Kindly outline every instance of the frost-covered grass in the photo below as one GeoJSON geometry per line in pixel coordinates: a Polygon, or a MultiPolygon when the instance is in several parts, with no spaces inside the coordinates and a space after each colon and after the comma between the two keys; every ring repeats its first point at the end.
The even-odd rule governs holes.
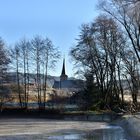
{"type": "Polygon", "coordinates": [[[73,132],[81,132],[90,131],[96,129],[100,129],[107,126],[108,125],[107,123],[99,122],[74,121],[65,121],[55,120],[37,119],[21,119],[17,118],[19,119],[0,119],[0,140],[26,140],[31,140],[33,139],[38,140],[45,139],[52,134],[56,133],[73,132]]]}

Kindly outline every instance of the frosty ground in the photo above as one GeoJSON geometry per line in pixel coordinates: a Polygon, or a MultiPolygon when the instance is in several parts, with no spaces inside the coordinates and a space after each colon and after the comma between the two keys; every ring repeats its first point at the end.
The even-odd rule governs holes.
{"type": "MultiPolygon", "coordinates": [[[[55,138],[51,136],[56,136],[64,134],[79,134],[92,133],[96,132],[97,134],[97,139],[100,140],[102,140],[102,138],[100,139],[100,131],[96,131],[99,130],[100,130],[108,128],[110,129],[110,125],[106,122],[99,122],[79,121],[73,121],[57,120],[43,119],[15,118],[1,118],[0,121],[0,140],[44,140],[65,140],[65,138],[55,138]]],[[[107,140],[109,137],[114,138],[114,137],[118,138],[118,136],[122,135],[123,138],[124,132],[122,128],[121,130],[119,126],[116,126],[114,131],[113,133],[115,134],[110,134],[113,136],[109,136],[107,133],[107,138],[104,140],[107,140]],[[118,130],[119,134],[115,132],[118,130]]],[[[67,140],[70,139],[66,137],[67,140]]],[[[73,137],[72,139],[74,140],[75,138],[73,137]]],[[[114,139],[117,140],[119,139],[114,139]]]]}
{"type": "Polygon", "coordinates": [[[74,121],[67,121],[55,120],[37,119],[23,119],[20,118],[16,119],[0,119],[0,140],[16,140],[20,139],[22,140],[27,139],[25,140],[38,139],[48,139],[48,137],[55,134],[56,133],[66,133],[64,132],[74,133],[90,131],[96,129],[101,129],[107,126],[108,124],[104,122],[98,122],[74,121]]]}

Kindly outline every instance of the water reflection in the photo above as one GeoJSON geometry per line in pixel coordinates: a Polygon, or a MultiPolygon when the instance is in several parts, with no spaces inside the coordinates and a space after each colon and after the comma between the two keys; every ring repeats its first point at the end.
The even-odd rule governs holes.
{"type": "Polygon", "coordinates": [[[109,126],[107,127],[102,129],[98,129],[91,131],[93,132],[79,133],[68,133],[53,136],[49,136],[48,139],[51,140],[127,140],[124,132],[122,128],[121,127],[109,126]]]}

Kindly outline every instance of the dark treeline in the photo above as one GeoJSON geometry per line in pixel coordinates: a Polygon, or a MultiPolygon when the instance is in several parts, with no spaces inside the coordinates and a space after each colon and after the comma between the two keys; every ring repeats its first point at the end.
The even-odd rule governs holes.
{"type": "Polygon", "coordinates": [[[72,57],[75,61],[78,67],[81,67],[82,76],[84,72],[84,75],[87,82],[86,88],[83,94],[82,102],[87,109],[90,109],[96,107],[100,109],[109,109],[113,110],[118,109],[122,110],[126,109],[124,99],[124,85],[123,81],[127,81],[127,85],[131,95],[133,103],[132,104],[134,109],[136,109],[138,104],[138,100],[137,99],[140,88],[140,2],[133,0],[129,1],[121,0],[100,0],[99,8],[102,13],[95,20],[88,24],[82,24],[79,37],[77,40],[77,45],[71,49],[70,53],[72,57]]]}
{"type": "Polygon", "coordinates": [[[30,74],[34,73],[35,77],[33,83],[35,83],[35,89],[34,89],[37,94],[37,100],[39,108],[45,108],[46,96],[47,81],[48,69],[54,69],[55,65],[57,61],[60,56],[60,53],[57,48],[53,45],[52,41],[47,38],[39,37],[41,36],[37,36],[30,40],[27,39],[23,39],[18,42],[14,46],[10,48],[5,46],[4,41],[0,40],[0,71],[1,93],[1,109],[5,98],[7,99],[5,95],[6,95],[3,89],[3,88],[7,89],[7,88],[18,95],[18,98],[20,105],[21,108],[27,108],[28,106],[29,99],[30,85],[30,78],[29,74],[30,74]],[[16,84],[12,85],[9,86],[11,87],[5,87],[4,84],[8,77],[6,77],[6,71],[11,71],[11,69],[16,72],[16,84]],[[20,75],[21,73],[23,74],[22,82],[21,84],[21,79],[20,75]]]}

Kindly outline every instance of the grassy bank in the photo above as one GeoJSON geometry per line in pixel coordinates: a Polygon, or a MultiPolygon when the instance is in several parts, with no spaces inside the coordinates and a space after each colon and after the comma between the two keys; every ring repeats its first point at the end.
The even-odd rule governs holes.
{"type": "Polygon", "coordinates": [[[22,109],[18,108],[16,109],[5,109],[0,113],[0,117],[3,118],[38,118],[55,119],[65,120],[82,121],[104,121],[109,122],[113,120],[118,118],[119,116],[116,114],[112,112],[106,111],[67,111],[56,109],[48,109],[44,110],[34,109],[22,109]]]}

